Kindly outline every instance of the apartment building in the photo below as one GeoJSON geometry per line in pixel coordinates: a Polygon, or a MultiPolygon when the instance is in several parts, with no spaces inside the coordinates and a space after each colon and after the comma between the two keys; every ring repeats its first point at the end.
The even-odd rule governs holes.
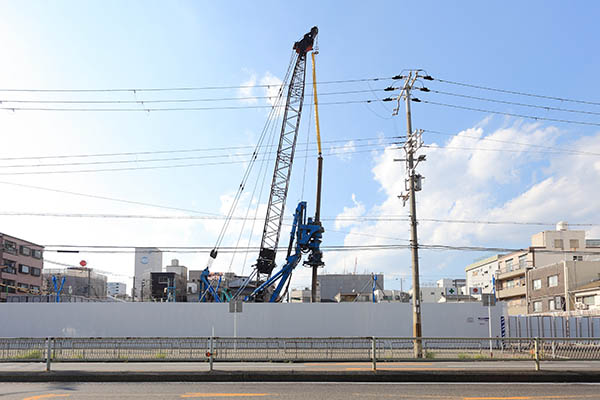
{"type": "Polygon", "coordinates": [[[6,302],[8,297],[18,295],[39,294],[42,286],[43,252],[44,247],[28,241],[11,236],[0,232],[0,302],[6,302]]]}
{"type": "Polygon", "coordinates": [[[498,269],[496,273],[496,295],[498,300],[507,302],[508,315],[523,315],[528,313],[527,288],[527,270],[554,264],[564,261],[586,261],[594,257],[584,253],[590,241],[585,239],[585,231],[577,231],[569,230],[567,222],[559,222],[555,231],[543,231],[532,236],[531,245],[528,249],[514,252],[498,258],[498,269]]]}
{"type": "Polygon", "coordinates": [[[494,279],[500,268],[499,259],[502,255],[493,255],[495,256],[485,258],[474,262],[465,268],[466,276],[466,284],[467,288],[479,288],[480,293],[489,294],[494,293],[494,279]]]}
{"type": "MultiPolygon", "coordinates": [[[[527,297],[527,308],[528,314],[541,313],[549,313],[559,311],[575,311],[577,300],[574,292],[579,288],[586,287],[590,284],[597,283],[600,278],[600,261],[563,261],[557,263],[533,269],[527,271],[526,275],[527,297]]],[[[580,295],[580,297],[585,297],[585,295],[580,295]]]]}
{"type": "Polygon", "coordinates": [[[116,296],[122,297],[127,295],[127,288],[125,283],[119,282],[108,282],[107,285],[107,292],[109,296],[117,297],[116,296]]]}

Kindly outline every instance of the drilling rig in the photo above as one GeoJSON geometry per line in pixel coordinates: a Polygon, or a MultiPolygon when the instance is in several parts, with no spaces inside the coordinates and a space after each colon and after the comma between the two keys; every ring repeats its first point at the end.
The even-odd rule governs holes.
{"type": "MultiPolygon", "coordinates": [[[[244,300],[259,302],[278,302],[282,300],[289,287],[292,272],[302,259],[302,254],[308,253],[308,257],[304,264],[313,268],[313,301],[315,301],[316,269],[324,264],[320,247],[321,241],[324,230],[320,221],[320,214],[322,171],[322,159],[318,115],[313,49],[319,29],[315,26],[292,46],[296,54],[290,65],[292,71],[289,80],[285,85],[287,92],[277,150],[259,253],[253,272],[246,282],[246,286],[240,288],[232,298],[236,299],[254,278],[255,288],[244,300]],[[284,265],[273,275],[278,248],[297,140],[304,100],[307,54],[312,51],[314,96],[319,154],[317,186],[317,205],[314,219],[307,216],[307,203],[303,200],[296,207],[284,265]]],[[[211,253],[212,260],[217,257],[217,246],[211,253]]]]}

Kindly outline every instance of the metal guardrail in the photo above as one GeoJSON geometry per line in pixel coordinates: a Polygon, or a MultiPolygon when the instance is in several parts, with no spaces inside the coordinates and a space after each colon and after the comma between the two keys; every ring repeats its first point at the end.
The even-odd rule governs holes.
{"type": "Polygon", "coordinates": [[[600,338],[493,338],[419,338],[422,349],[421,358],[415,357],[414,348],[415,338],[369,337],[287,338],[184,337],[163,338],[142,337],[127,338],[0,338],[0,362],[46,362],[49,371],[51,362],[172,362],[176,361],[207,362],[221,361],[237,362],[250,361],[298,362],[321,361],[372,361],[374,370],[377,362],[417,360],[440,361],[534,361],[538,370],[540,361],[600,360],[600,338]]]}

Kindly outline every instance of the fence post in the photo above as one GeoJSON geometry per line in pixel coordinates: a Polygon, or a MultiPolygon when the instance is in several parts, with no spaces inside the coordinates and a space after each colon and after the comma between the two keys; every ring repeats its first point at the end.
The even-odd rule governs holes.
{"type": "Polygon", "coordinates": [[[540,341],[539,337],[536,336],[534,340],[534,350],[535,366],[535,370],[538,371],[540,370],[540,341]]]}
{"type": "Polygon", "coordinates": [[[52,338],[48,337],[47,339],[46,366],[46,372],[50,372],[51,370],[51,356],[52,338]]]}
{"type": "Polygon", "coordinates": [[[377,348],[376,343],[376,338],[374,335],[372,338],[372,368],[373,372],[376,372],[376,352],[377,348]]]}
{"type": "Polygon", "coordinates": [[[214,351],[214,333],[210,338],[209,358],[209,371],[213,371],[214,351]]]}

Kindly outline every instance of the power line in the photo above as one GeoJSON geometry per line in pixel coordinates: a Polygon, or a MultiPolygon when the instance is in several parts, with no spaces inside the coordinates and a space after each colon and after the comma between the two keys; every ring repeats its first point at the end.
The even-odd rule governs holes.
{"type": "Polygon", "coordinates": [[[539,148],[555,150],[574,154],[591,155],[600,155],[600,153],[596,153],[578,150],[571,149],[555,146],[551,146],[529,143],[517,142],[508,140],[504,140],[487,137],[472,136],[468,135],[461,134],[447,133],[428,129],[424,129],[423,132],[427,132],[435,134],[453,137],[466,138],[477,140],[511,144],[516,145],[539,148]]]}
{"type": "Polygon", "coordinates": [[[412,100],[416,102],[441,106],[472,111],[487,113],[504,115],[522,118],[537,120],[544,120],[548,121],[564,123],[581,125],[596,126],[600,126],[600,123],[559,119],[519,114],[484,109],[462,106],[451,104],[436,102],[414,98],[412,100]]]}
{"type": "Polygon", "coordinates": [[[51,188],[43,187],[12,182],[0,181],[0,184],[3,184],[31,189],[72,195],[77,196],[111,201],[144,206],[178,211],[195,213],[209,215],[220,215],[217,214],[199,211],[191,209],[167,206],[143,202],[123,199],[91,194],[82,193],[70,191],[51,188]]]}
{"type": "MultiPolygon", "coordinates": [[[[244,97],[232,97],[210,98],[167,99],[129,100],[36,100],[4,99],[0,99],[0,103],[38,104],[138,104],[142,105],[147,104],[174,103],[216,102],[221,101],[243,101],[276,99],[278,96],[246,96],[244,97]]],[[[320,96],[341,95],[364,93],[375,93],[375,91],[385,91],[385,88],[377,88],[375,89],[369,89],[353,90],[333,92],[327,92],[320,94],[320,96]]],[[[312,94],[307,94],[306,97],[312,97],[312,94]]]]}
{"type": "Polygon", "coordinates": [[[460,150],[477,151],[500,152],[505,152],[520,153],[525,151],[529,153],[538,154],[563,154],[567,156],[576,156],[581,155],[596,156],[600,156],[600,154],[584,154],[586,153],[579,154],[575,154],[571,152],[551,151],[536,151],[521,149],[508,149],[498,148],[494,149],[486,148],[468,147],[446,146],[442,146],[424,145],[423,147],[439,150],[460,150]]]}
{"type": "MultiPolygon", "coordinates": [[[[165,150],[148,151],[128,152],[102,153],[83,154],[61,155],[28,156],[12,157],[4,157],[0,158],[0,161],[17,160],[45,159],[64,158],[106,157],[123,156],[158,154],[183,153],[196,152],[233,150],[248,149],[253,149],[255,145],[241,145],[239,146],[233,146],[206,148],[185,149],[165,150]]],[[[322,141],[322,143],[338,143],[351,141],[362,142],[360,141],[379,140],[387,140],[398,139],[399,137],[391,136],[393,137],[378,137],[356,138],[339,139],[333,140],[322,141]]],[[[266,145],[265,148],[276,147],[273,145],[266,145]]],[[[309,142],[310,146],[316,144],[316,142],[309,142]]]]}
{"type": "MultiPolygon", "coordinates": [[[[210,107],[196,107],[152,108],[59,108],[37,107],[0,107],[0,110],[11,111],[40,111],[73,112],[157,112],[180,111],[203,111],[226,110],[255,109],[262,109],[281,108],[286,106],[284,105],[275,106],[267,105],[247,105],[245,106],[232,106],[210,107]]],[[[320,105],[336,105],[359,104],[365,104],[377,101],[376,99],[369,99],[365,100],[355,100],[331,102],[320,103],[320,105]]]]}
{"type": "Polygon", "coordinates": [[[447,80],[437,78],[433,78],[430,80],[435,80],[443,83],[467,87],[510,94],[553,100],[565,102],[569,102],[592,105],[600,106],[600,102],[595,102],[583,100],[574,99],[559,97],[542,95],[523,92],[517,91],[494,88],[471,84],[447,80]]]}
{"type": "MultiPolygon", "coordinates": [[[[196,163],[154,166],[141,166],[131,167],[109,168],[93,169],[71,170],[38,171],[16,172],[0,172],[0,176],[27,175],[63,174],[78,173],[105,172],[133,171],[140,170],[169,169],[178,168],[199,167],[223,165],[228,165],[248,163],[253,159],[262,160],[263,158],[259,159],[253,156],[251,159],[212,162],[204,163],[196,163]]],[[[331,152],[327,155],[352,154],[371,152],[375,148],[381,147],[383,145],[370,145],[371,149],[361,150],[348,150],[342,149],[342,151],[335,152],[331,152]]],[[[272,160],[270,157],[266,157],[267,161],[272,160]]]]}
{"type": "MultiPolygon", "coordinates": [[[[0,168],[25,168],[44,167],[67,166],[96,165],[119,164],[141,163],[150,162],[180,161],[184,160],[207,159],[222,158],[241,157],[252,156],[253,153],[227,153],[223,154],[218,154],[197,156],[177,157],[167,158],[145,159],[118,160],[110,161],[101,161],[79,162],[61,163],[29,164],[0,165],[0,168]]],[[[379,143],[375,144],[371,143],[354,145],[354,147],[379,147],[385,145],[389,145],[394,143],[379,143]]],[[[343,147],[335,146],[330,146],[328,149],[332,155],[336,155],[335,150],[339,149],[345,151],[346,151],[343,147]]],[[[306,148],[305,151],[313,151],[317,148],[306,148]]],[[[272,146],[264,146],[268,148],[272,146]]]]}
{"type": "MultiPolygon", "coordinates": [[[[256,85],[241,85],[219,86],[187,87],[175,87],[153,88],[116,88],[94,89],[26,89],[4,88],[0,89],[0,92],[24,92],[65,93],[81,93],[104,92],[153,92],[176,91],[220,90],[225,89],[263,88],[278,88],[284,85],[262,84],[256,85]]],[[[390,80],[394,77],[374,77],[372,78],[365,78],[341,80],[334,80],[318,82],[319,85],[328,84],[353,83],[360,82],[367,82],[383,80],[390,80]]]]}
{"type": "Polygon", "coordinates": [[[549,111],[557,111],[575,113],[585,114],[592,115],[600,115],[600,112],[596,112],[579,110],[568,109],[556,107],[538,105],[493,99],[474,96],[455,93],[441,91],[430,89],[423,87],[417,89],[423,91],[423,92],[427,92],[445,95],[470,99],[475,100],[491,102],[525,107],[541,109],[549,111]]]}

